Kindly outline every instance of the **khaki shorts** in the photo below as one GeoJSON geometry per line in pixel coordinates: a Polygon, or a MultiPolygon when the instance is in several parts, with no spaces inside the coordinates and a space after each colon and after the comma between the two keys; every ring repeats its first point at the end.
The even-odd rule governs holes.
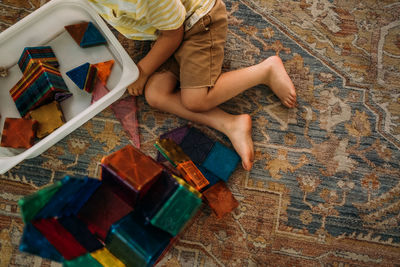
{"type": "Polygon", "coordinates": [[[194,88],[213,87],[221,72],[224,55],[224,50],[227,32],[227,14],[225,5],[221,0],[217,0],[214,6],[207,15],[203,16],[192,28],[184,33],[183,41],[178,49],[172,57],[162,66],[160,70],[164,71],[168,70],[172,72],[180,82],[180,88],[194,88]]]}

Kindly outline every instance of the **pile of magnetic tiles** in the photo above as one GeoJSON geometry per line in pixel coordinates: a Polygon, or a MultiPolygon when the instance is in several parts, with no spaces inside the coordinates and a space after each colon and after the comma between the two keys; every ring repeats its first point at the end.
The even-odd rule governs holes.
{"type": "Polygon", "coordinates": [[[211,139],[195,127],[183,126],[160,136],[155,145],[160,153],[156,161],[130,144],[102,159],[101,164],[101,179],[87,178],[79,178],[67,176],[51,185],[23,198],[18,202],[25,225],[24,231],[20,244],[20,250],[63,263],[64,266],[152,266],[158,262],[175,241],[182,230],[196,213],[203,201],[208,204],[219,219],[236,208],[238,203],[225,183],[236,167],[240,159],[234,151],[220,143],[211,139]]]}

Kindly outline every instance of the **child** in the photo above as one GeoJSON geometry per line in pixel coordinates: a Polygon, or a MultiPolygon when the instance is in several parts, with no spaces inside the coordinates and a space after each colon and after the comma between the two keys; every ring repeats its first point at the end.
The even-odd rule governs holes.
{"type": "Polygon", "coordinates": [[[285,69],[281,60],[278,56],[273,56],[256,65],[225,73],[221,73],[227,29],[227,15],[225,4],[220,0],[90,0],[101,15],[114,27],[128,38],[134,39],[156,40],[148,54],[136,64],[140,70],[139,79],[128,87],[129,93],[136,96],[144,94],[149,105],[191,121],[209,126],[225,134],[230,140],[242,160],[244,170],[251,170],[254,159],[254,149],[251,135],[252,125],[251,118],[248,114],[232,115],[218,108],[219,105],[246,90],[259,84],[264,84],[270,87],[284,105],[290,108],[296,105],[296,94],[294,86],[285,69]],[[179,81],[181,90],[176,90],[179,81]]]}

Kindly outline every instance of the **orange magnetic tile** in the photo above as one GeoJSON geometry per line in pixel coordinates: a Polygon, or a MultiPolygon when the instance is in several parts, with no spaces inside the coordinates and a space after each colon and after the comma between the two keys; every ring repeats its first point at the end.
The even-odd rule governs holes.
{"type": "Polygon", "coordinates": [[[114,60],[108,60],[110,61],[101,62],[96,64],[92,64],[97,68],[97,77],[105,84],[107,84],[107,81],[111,73],[111,70],[114,64],[114,60]]]}
{"type": "Polygon", "coordinates": [[[207,203],[214,212],[218,218],[222,218],[225,214],[229,213],[233,210],[238,207],[239,203],[234,197],[229,189],[222,180],[203,192],[203,196],[207,203]]]}
{"type": "Polygon", "coordinates": [[[36,120],[27,119],[19,118],[6,118],[4,124],[3,130],[1,138],[1,147],[24,148],[29,148],[33,146],[36,132],[38,124],[36,120]]]}
{"type": "Polygon", "coordinates": [[[209,184],[209,182],[200,171],[192,161],[185,161],[187,162],[179,163],[177,166],[178,171],[182,174],[183,178],[190,184],[194,186],[199,191],[203,188],[209,184]]]}
{"type": "Polygon", "coordinates": [[[127,145],[121,149],[102,159],[101,164],[107,166],[115,171],[122,178],[131,184],[135,189],[139,191],[144,188],[148,184],[153,182],[161,173],[163,169],[161,165],[156,162],[150,157],[146,155],[131,145],[127,145]]]}

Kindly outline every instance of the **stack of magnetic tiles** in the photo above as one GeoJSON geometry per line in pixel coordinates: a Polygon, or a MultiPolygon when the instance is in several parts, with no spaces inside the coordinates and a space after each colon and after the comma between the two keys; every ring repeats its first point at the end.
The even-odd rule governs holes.
{"type": "Polygon", "coordinates": [[[65,121],[59,103],[73,95],[68,89],[58,69],[59,63],[51,47],[49,46],[39,46],[37,47],[25,47],[21,55],[18,64],[22,72],[23,76],[13,87],[10,91],[10,94],[22,118],[6,118],[2,133],[1,146],[17,148],[28,148],[33,146],[35,137],[42,138],[64,124],[65,121]]]}
{"type": "Polygon", "coordinates": [[[101,164],[101,179],[66,177],[50,186],[20,200],[19,204],[25,225],[24,231],[20,245],[20,250],[56,261],[63,262],[64,266],[150,266],[156,263],[172,244],[178,234],[194,215],[202,203],[201,194],[182,179],[174,175],[161,165],[131,145],[129,145],[103,158],[101,164]]]}
{"type": "MultiPolygon", "coordinates": [[[[59,63],[53,50],[50,46],[38,46],[34,47],[25,47],[18,61],[18,65],[22,73],[22,77],[13,87],[10,91],[10,94],[15,103],[20,114],[21,118],[5,118],[1,141],[0,145],[4,147],[21,148],[29,148],[34,145],[35,137],[39,138],[43,138],[64,124],[65,120],[60,103],[72,95],[64,81],[63,77],[58,69],[59,63]]],[[[97,88],[105,88],[109,76],[114,62],[112,59],[108,61],[92,64],[86,63],[68,72],[67,75],[77,84],[79,88],[90,93],[97,88]]],[[[92,46],[106,44],[106,41],[98,29],[90,22],[85,22],[66,26],[64,27],[81,48],[92,46]]]]}
{"type": "MultiPolygon", "coordinates": [[[[64,266],[151,266],[159,261],[200,207],[203,200],[208,204],[219,218],[236,208],[238,203],[229,190],[225,183],[236,167],[239,157],[233,150],[211,139],[194,127],[183,126],[165,134],[157,141],[156,146],[173,165],[163,164],[154,160],[130,144],[102,159],[101,164],[101,180],[86,177],[82,178],[67,177],[20,200],[19,204],[25,226],[19,250],[56,261],[63,262],[64,266]]],[[[158,160],[163,162],[163,157],[159,155],[158,160]]]]}
{"type": "Polygon", "coordinates": [[[222,218],[225,214],[229,213],[237,207],[238,203],[227,186],[226,183],[240,160],[236,152],[219,142],[212,139],[195,127],[186,125],[181,127],[174,129],[160,136],[155,145],[159,152],[157,159],[158,162],[162,162],[166,159],[172,166],[178,170],[180,175],[191,185],[203,194],[203,198],[213,211],[218,218],[222,218]]]}

